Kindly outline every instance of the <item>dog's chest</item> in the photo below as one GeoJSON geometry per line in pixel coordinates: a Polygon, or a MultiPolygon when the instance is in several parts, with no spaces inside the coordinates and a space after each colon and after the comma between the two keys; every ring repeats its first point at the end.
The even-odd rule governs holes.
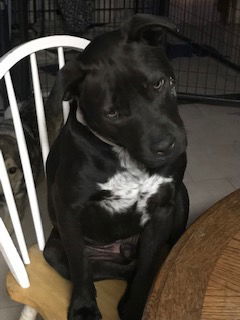
{"type": "Polygon", "coordinates": [[[118,148],[114,148],[119,158],[121,169],[117,172],[104,183],[99,183],[98,187],[102,190],[108,191],[110,196],[100,201],[100,205],[104,208],[111,214],[120,214],[125,212],[134,206],[136,212],[141,215],[140,224],[143,226],[150,218],[147,208],[149,198],[158,192],[161,185],[172,181],[172,178],[164,177],[157,174],[149,175],[145,169],[134,161],[125,150],[118,148]]]}

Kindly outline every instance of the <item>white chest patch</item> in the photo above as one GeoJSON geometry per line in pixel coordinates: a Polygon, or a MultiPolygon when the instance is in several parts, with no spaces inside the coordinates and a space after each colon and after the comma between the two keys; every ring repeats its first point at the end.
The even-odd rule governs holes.
{"type": "Polygon", "coordinates": [[[111,192],[111,197],[105,199],[100,202],[100,205],[112,214],[125,212],[125,211],[136,203],[136,210],[141,216],[141,225],[143,226],[150,218],[147,211],[147,200],[158,191],[160,185],[174,181],[171,177],[165,177],[155,174],[150,176],[143,167],[140,167],[129,155],[123,148],[117,147],[112,148],[117,154],[119,158],[122,170],[118,172],[105,183],[99,183],[98,185],[101,190],[107,190],[111,192]]]}

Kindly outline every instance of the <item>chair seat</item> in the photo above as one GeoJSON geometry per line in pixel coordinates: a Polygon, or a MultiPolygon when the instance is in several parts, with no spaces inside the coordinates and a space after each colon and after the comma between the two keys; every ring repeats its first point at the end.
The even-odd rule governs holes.
{"type": "MultiPolygon", "coordinates": [[[[26,289],[21,288],[15,280],[11,273],[8,273],[6,283],[8,292],[13,300],[30,306],[37,310],[42,317],[46,320],[67,320],[67,313],[72,287],[70,281],[63,278],[51,267],[46,262],[41,251],[40,252],[36,245],[30,248],[29,252],[31,264],[26,266],[27,271],[30,280],[31,286],[26,289]]],[[[94,282],[97,290],[97,302],[104,320],[115,320],[119,319],[117,312],[117,304],[126,287],[126,283],[124,281],[116,280],[106,280],[102,281],[94,282]]]]}

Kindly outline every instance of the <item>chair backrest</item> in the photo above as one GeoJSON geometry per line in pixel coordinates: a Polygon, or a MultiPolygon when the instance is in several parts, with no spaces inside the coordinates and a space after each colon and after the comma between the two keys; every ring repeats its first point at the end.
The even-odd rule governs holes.
{"type": "MultiPolygon", "coordinates": [[[[21,60],[29,56],[30,62],[34,97],[41,150],[44,169],[49,149],[49,144],[48,139],[43,97],[41,89],[36,52],[44,50],[56,48],[57,52],[59,69],[63,67],[65,63],[64,47],[79,50],[83,50],[88,44],[90,40],[71,36],[57,35],[36,39],[28,42],[15,48],[0,58],[0,80],[4,80],[5,82],[9,104],[11,111],[23,172],[27,192],[31,211],[39,249],[43,250],[45,242],[35,185],[29,155],[25,138],[17,101],[10,70],[21,60]]],[[[0,219],[0,249],[9,267],[21,287],[29,287],[29,280],[24,265],[30,263],[25,241],[16,205],[4,160],[4,155],[0,149],[0,180],[7,205],[21,254],[22,258],[19,255],[1,218],[0,219]]],[[[63,119],[66,120],[69,110],[69,106],[67,102],[63,102],[63,119]]]]}

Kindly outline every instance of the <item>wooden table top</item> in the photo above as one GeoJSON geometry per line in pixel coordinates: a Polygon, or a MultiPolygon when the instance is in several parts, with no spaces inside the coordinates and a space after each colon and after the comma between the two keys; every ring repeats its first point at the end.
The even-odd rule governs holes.
{"type": "Polygon", "coordinates": [[[214,205],[209,209],[191,226],[188,229],[172,250],[160,271],[156,279],[145,309],[143,320],[240,320],[240,189],[239,189],[214,205]]]}

